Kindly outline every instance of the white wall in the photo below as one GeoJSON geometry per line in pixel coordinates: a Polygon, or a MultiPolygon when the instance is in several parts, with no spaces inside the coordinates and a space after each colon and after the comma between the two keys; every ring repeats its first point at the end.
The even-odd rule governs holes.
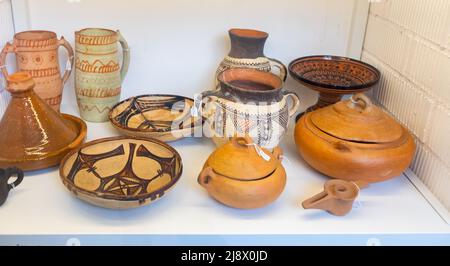
{"type": "Polygon", "coordinates": [[[362,58],[378,67],[382,73],[382,79],[379,88],[372,93],[378,101],[399,120],[409,127],[416,138],[417,148],[416,156],[411,168],[446,207],[450,212],[450,1],[446,0],[420,1],[398,0],[371,3],[362,58]]]}
{"type": "MultiPolygon", "coordinates": [[[[359,58],[361,49],[368,6],[367,0],[182,0],[133,0],[123,1],[101,0],[12,0],[17,31],[32,29],[48,29],[63,35],[73,44],[74,31],[86,27],[103,27],[120,30],[130,44],[132,56],[130,70],[123,86],[122,98],[143,93],[170,93],[191,96],[196,92],[211,88],[216,67],[229,50],[228,29],[234,27],[258,28],[270,33],[266,46],[266,55],[283,61],[286,65],[292,60],[301,56],[313,54],[327,54],[346,55],[359,58]]],[[[298,91],[302,99],[302,107],[305,108],[316,101],[316,93],[302,88],[290,79],[286,86],[298,91]]],[[[63,104],[75,104],[72,84],[66,88],[63,104]]]]}
{"type": "MultiPolygon", "coordinates": [[[[12,37],[14,32],[12,12],[11,11],[11,3],[8,1],[0,1],[0,46],[3,47],[6,43],[12,37]]],[[[2,75],[0,73],[0,119],[4,111],[10,98],[9,93],[5,90],[4,83],[5,82],[2,75]]],[[[14,59],[9,59],[8,64],[15,64],[14,59]]]]}

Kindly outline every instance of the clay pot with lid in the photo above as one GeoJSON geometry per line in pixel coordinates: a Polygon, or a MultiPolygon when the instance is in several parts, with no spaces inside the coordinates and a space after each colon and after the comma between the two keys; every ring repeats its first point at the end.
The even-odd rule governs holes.
{"type": "Polygon", "coordinates": [[[35,82],[31,75],[25,72],[18,72],[7,77],[7,89],[11,94],[12,98],[0,122],[0,168],[15,166],[25,171],[42,169],[58,165],[64,156],[71,150],[81,145],[86,137],[87,128],[85,123],[80,119],[71,115],[59,113],[52,108],[34,92],[35,82]]]}
{"type": "Polygon", "coordinates": [[[263,207],[271,203],[277,199],[284,189],[286,181],[286,173],[280,159],[282,152],[278,146],[271,152],[254,144],[251,138],[247,137],[236,137],[213,152],[206,162],[198,178],[199,184],[203,186],[213,198],[224,204],[235,208],[246,209],[250,209],[263,207]]]}
{"type": "Polygon", "coordinates": [[[383,181],[400,175],[411,163],[415,150],[415,144],[413,138],[408,130],[379,108],[373,104],[369,98],[363,94],[356,94],[351,99],[339,102],[333,105],[303,115],[296,125],[295,132],[295,141],[299,152],[308,164],[320,172],[334,178],[355,181],[364,181],[369,183],[383,181]]]}

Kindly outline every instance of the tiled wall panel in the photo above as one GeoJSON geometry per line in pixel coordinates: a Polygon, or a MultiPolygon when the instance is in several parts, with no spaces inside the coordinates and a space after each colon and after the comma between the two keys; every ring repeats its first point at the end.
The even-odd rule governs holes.
{"type": "Polygon", "coordinates": [[[381,0],[371,2],[370,11],[362,56],[362,60],[375,65],[383,75],[378,87],[373,90],[372,95],[384,108],[410,129],[416,138],[417,152],[411,168],[450,212],[450,40],[450,1],[446,0],[425,1],[421,0],[381,0]]]}

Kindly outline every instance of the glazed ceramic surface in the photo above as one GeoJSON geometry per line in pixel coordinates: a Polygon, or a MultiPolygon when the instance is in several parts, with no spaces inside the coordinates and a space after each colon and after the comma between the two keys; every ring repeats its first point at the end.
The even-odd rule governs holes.
{"type": "Polygon", "coordinates": [[[16,168],[8,168],[6,169],[0,169],[0,206],[2,206],[6,201],[10,190],[11,190],[21,184],[22,181],[24,176],[22,171],[20,169],[16,168]],[[9,180],[14,179],[15,177],[15,181],[11,182],[9,182],[9,180]]]}
{"type": "Polygon", "coordinates": [[[82,200],[101,207],[117,209],[122,209],[138,207],[152,202],[164,196],[167,191],[172,188],[179,179],[182,173],[182,163],[180,155],[171,146],[154,139],[119,137],[114,137],[92,141],[69,153],[64,159],[60,167],[60,177],[65,186],[76,196],[82,200]]]}
{"type": "Polygon", "coordinates": [[[231,49],[229,53],[220,64],[216,72],[216,79],[222,71],[232,68],[250,68],[262,71],[271,72],[274,68],[278,69],[279,77],[285,82],[287,75],[287,69],[281,62],[275,59],[266,57],[264,54],[264,46],[268,36],[266,32],[250,29],[231,29],[229,32],[231,43],[231,49]]]}
{"type": "Polygon", "coordinates": [[[413,138],[406,128],[405,128],[375,105],[363,94],[356,94],[349,100],[342,101],[330,106],[303,115],[297,123],[295,130],[295,140],[298,150],[308,164],[324,174],[335,178],[353,181],[380,182],[400,175],[411,163],[415,150],[415,144],[413,138]]]}
{"type": "Polygon", "coordinates": [[[379,71],[374,67],[366,63],[357,60],[344,57],[321,55],[319,56],[309,56],[296,59],[289,64],[289,72],[292,77],[303,85],[320,93],[318,101],[314,106],[310,107],[307,111],[308,112],[333,104],[341,100],[341,95],[367,91],[378,83],[380,76],[379,71]]]}
{"type": "Polygon", "coordinates": [[[128,44],[119,32],[105,29],[88,28],[75,32],[75,47],[76,51],[75,58],[75,87],[78,105],[80,112],[82,118],[88,121],[95,122],[104,122],[108,120],[108,114],[112,107],[119,102],[122,84],[127,73],[130,60],[128,44]],[[123,52],[123,59],[121,67],[119,61],[118,41],[121,44],[123,52]]]}
{"type": "Polygon", "coordinates": [[[263,207],[271,203],[277,199],[284,189],[286,181],[286,173],[281,163],[280,159],[282,152],[280,148],[275,148],[273,153],[256,145],[249,137],[234,138],[213,152],[205,163],[203,168],[198,178],[198,182],[207,190],[210,195],[218,201],[231,207],[245,209],[250,209],[263,207]]]}
{"type": "Polygon", "coordinates": [[[231,137],[248,135],[253,138],[257,145],[270,149],[276,147],[288,129],[290,118],[294,115],[298,108],[299,104],[299,100],[297,95],[282,88],[283,84],[282,80],[275,75],[271,73],[259,71],[252,69],[235,68],[224,71],[220,74],[218,78],[220,82],[220,90],[204,92],[202,95],[208,99],[206,103],[204,114],[208,122],[205,127],[208,137],[212,137],[215,143],[219,146],[227,142],[231,137]]]}
{"type": "Polygon", "coordinates": [[[352,209],[354,200],[358,197],[360,189],[356,183],[343,180],[330,180],[325,183],[323,191],[312,197],[304,201],[301,205],[306,209],[321,209],[326,211],[334,215],[343,216],[349,213],[352,209]]]}
{"type": "Polygon", "coordinates": [[[70,115],[57,113],[33,92],[34,82],[30,75],[24,72],[20,72],[9,76],[7,89],[11,93],[12,98],[8,106],[0,123],[0,149],[2,152],[0,156],[0,167],[6,167],[15,166],[25,170],[36,170],[51,167],[59,164],[63,156],[68,153],[71,149],[75,148],[82,144],[86,136],[86,124],[80,119],[70,115]]]}
{"type": "Polygon", "coordinates": [[[127,99],[115,105],[109,114],[109,118],[112,124],[124,135],[142,137],[149,137],[168,142],[177,140],[184,137],[194,136],[196,128],[201,133],[203,120],[201,116],[193,116],[191,110],[194,104],[193,100],[185,97],[173,95],[142,95],[127,99]]]}
{"type": "MultiPolygon", "coordinates": [[[[71,73],[74,57],[73,50],[70,44],[62,37],[58,41],[56,33],[48,31],[26,31],[15,34],[12,44],[8,42],[4,48],[0,56],[0,65],[4,65],[6,61],[6,57],[8,53],[15,53],[18,71],[24,71],[30,74],[36,83],[35,90],[36,94],[55,110],[59,112],[62,97],[62,93],[64,85],[67,81],[71,73]],[[66,66],[66,70],[61,78],[58,54],[58,48],[62,46],[67,49],[69,60],[66,66]]],[[[6,68],[2,68],[3,75],[7,77],[8,73],[6,68]]]]}

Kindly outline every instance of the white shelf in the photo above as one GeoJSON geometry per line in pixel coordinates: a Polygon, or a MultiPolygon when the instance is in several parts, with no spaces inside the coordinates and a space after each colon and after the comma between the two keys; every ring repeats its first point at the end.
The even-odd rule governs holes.
{"type": "MultiPolygon", "coordinates": [[[[215,147],[209,139],[185,139],[171,144],[180,152],[184,166],[183,175],[173,190],[169,191],[161,200],[147,206],[130,210],[112,210],[99,208],[83,202],[71,195],[62,184],[59,178],[57,168],[27,174],[22,184],[10,193],[8,200],[0,209],[0,244],[65,244],[65,240],[71,237],[81,238],[83,243],[107,244],[134,243],[173,244],[205,244],[209,243],[236,244],[306,244],[310,243],[365,244],[367,239],[375,237],[368,242],[377,244],[380,239],[387,239],[383,243],[441,243],[450,244],[450,228],[404,175],[390,181],[373,185],[362,191],[357,204],[350,214],[344,217],[336,217],[320,210],[304,210],[300,205],[301,201],[320,191],[327,178],[309,168],[297,153],[293,140],[292,127],[281,145],[289,161],[284,162],[288,177],[286,189],[278,200],[266,208],[255,210],[237,210],[222,205],[210,198],[204,189],[197,184],[197,176],[204,162],[215,147]]],[[[109,123],[88,123],[88,140],[104,137],[119,135],[109,123]]],[[[63,110],[77,115],[76,106],[63,106],[63,110]]]]}

